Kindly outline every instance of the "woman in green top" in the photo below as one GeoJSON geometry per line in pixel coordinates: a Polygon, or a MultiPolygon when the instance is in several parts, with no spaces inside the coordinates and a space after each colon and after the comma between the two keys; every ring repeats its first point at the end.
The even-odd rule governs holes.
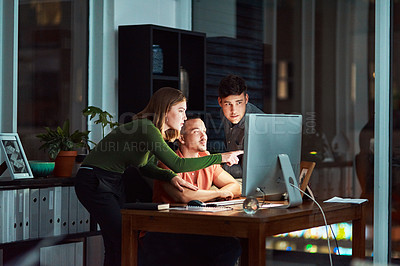
{"type": "Polygon", "coordinates": [[[122,205],[122,193],[123,189],[122,180],[122,173],[130,166],[137,167],[142,174],[151,178],[168,181],[182,192],[184,187],[195,190],[194,186],[178,177],[175,173],[193,171],[207,167],[213,164],[225,163],[234,164],[238,163],[238,156],[244,151],[237,151],[196,158],[181,158],[169,147],[165,141],[173,141],[179,136],[179,132],[186,118],[186,100],[182,93],[177,89],[165,87],[154,93],[145,109],[135,116],[133,121],[122,125],[112,131],[96,145],[83,162],[76,176],[75,188],[78,198],[101,228],[105,249],[105,258],[104,265],[119,265],[121,261],[121,218],[120,209],[122,205]],[[157,166],[158,159],[172,170],[161,169],[157,166]]]}

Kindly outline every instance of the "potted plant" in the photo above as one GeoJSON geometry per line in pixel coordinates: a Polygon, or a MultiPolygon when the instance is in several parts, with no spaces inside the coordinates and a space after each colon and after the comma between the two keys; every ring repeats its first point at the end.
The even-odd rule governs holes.
{"type": "MultiPolygon", "coordinates": [[[[110,129],[112,129],[120,124],[117,122],[113,122],[112,120],[113,116],[109,113],[107,111],[103,111],[101,108],[93,106],[89,106],[82,110],[82,112],[83,116],[88,117],[90,121],[93,119],[97,116],[98,118],[94,122],[94,124],[100,124],[102,128],[102,138],[104,138],[105,134],[105,129],[108,125],[110,129]]],[[[76,158],[76,162],[78,163],[82,163],[86,156],[86,154],[78,154],[76,158]]],[[[95,145],[97,144],[94,141],[88,140],[91,143],[95,145]]],[[[90,152],[90,149],[89,144],[87,147],[90,152]]]]}
{"type": "Polygon", "coordinates": [[[74,148],[84,147],[88,147],[88,137],[89,131],[82,132],[76,129],[72,134],[70,131],[70,127],[69,120],[66,120],[63,125],[62,128],[58,126],[55,130],[45,127],[46,133],[38,134],[37,136],[44,144],[41,145],[39,149],[47,150],[49,155],[50,159],[55,160],[55,166],[53,174],[58,177],[70,177],[75,163],[75,157],[77,156],[77,152],[74,148]]]}
{"type": "Polygon", "coordinates": [[[96,124],[101,124],[102,128],[102,136],[104,139],[105,135],[105,128],[108,126],[112,129],[120,124],[117,122],[112,122],[112,120],[110,120],[114,117],[109,113],[97,107],[93,106],[87,106],[82,112],[84,116],[89,117],[89,120],[91,120],[98,116],[98,119],[93,122],[96,124]]]}

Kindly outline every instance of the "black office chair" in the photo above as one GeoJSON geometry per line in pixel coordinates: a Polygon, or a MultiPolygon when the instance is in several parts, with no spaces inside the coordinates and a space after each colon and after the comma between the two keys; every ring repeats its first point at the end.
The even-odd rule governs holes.
{"type": "Polygon", "coordinates": [[[141,175],[139,171],[136,167],[130,167],[126,169],[123,175],[124,190],[125,196],[125,203],[140,202],[152,202],[152,192],[153,194],[152,180],[148,178],[141,175]]]}

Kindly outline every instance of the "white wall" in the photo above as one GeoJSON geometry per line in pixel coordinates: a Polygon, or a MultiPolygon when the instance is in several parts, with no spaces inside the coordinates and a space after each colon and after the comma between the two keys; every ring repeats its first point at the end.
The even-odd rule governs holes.
{"type": "MultiPolygon", "coordinates": [[[[180,29],[191,30],[191,0],[90,0],[89,13],[89,51],[88,104],[97,106],[111,113],[117,121],[118,119],[118,55],[118,25],[153,24],[180,29]]],[[[101,138],[102,134],[102,130],[100,126],[89,122],[88,128],[91,132],[89,138],[97,143],[101,138]]]]}
{"type": "Polygon", "coordinates": [[[115,24],[116,28],[120,25],[152,24],[169,27],[191,30],[191,0],[117,0],[115,3],[115,24]]]}
{"type": "Polygon", "coordinates": [[[193,2],[193,30],[206,33],[208,37],[213,37],[220,36],[236,38],[236,0],[197,0],[193,2]]]}

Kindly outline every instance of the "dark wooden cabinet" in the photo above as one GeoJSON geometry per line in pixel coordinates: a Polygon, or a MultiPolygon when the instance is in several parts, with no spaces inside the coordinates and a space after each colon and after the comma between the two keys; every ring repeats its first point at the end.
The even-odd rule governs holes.
{"type": "Polygon", "coordinates": [[[118,74],[119,112],[120,122],[124,122],[134,113],[140,112],[147,104],[152,94],[159,89],[163,87],[172,87],[177,89],[181,89],[181,67],[188,73],[189,94],[188,101],[188,111],[204,113],[205,109],[205,57],[206,49],[204,33],[195,32],[164,27],[153,25],[129,25],[127,26],[119,26],[118,39],[118,74]],[[153,71],[153,46],[156,45],[162,50],[162,73],[159,71],[153,71]]]}

